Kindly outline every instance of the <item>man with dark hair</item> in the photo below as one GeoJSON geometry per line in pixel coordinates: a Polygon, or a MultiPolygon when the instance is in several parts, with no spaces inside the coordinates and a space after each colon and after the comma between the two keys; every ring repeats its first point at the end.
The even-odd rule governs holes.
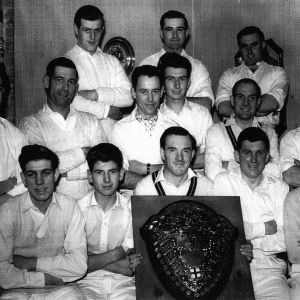
{"type": "Polygon", "coordinates": [[[232,96],[230,96],[231,103],[234,112],[230,118],[224,122],[216,123],[208,130],[206,138],[205,163],[205,173],[212,181],[221,172],[228,169],[235,168],[237,164],[234,157],[234,151],[237,146],[237,139],[242,130],[249,127],[259,127],[266,133],[270,141],[271,147],[270,153],[271,157],[271,161],[266,166],[265,171],[270,175],[276,176],[280,178],[279,165],[278,138],[274,129],[269,125],[259,123],[255,115],[261,103],[261,93],[260,88],[256,82],[249,78],[245,78],[236,82],[232,90],[232,96]]]}
{"type": "Polygon", "coordinates": [[[263,170],[269,159],[269,150],[270,146],[268,138],[264,131],[256,127],[248,127],[241,132],[238,138],[237,145],[237,149],[234,154],[239,166],[234,169],[219,173],[215,179],[213,194],[219,196],[239,196],[240,198],[246,239],[252,243],[241,246],[241,253],[247,256],[251,261],[250,266],[255,296],[256,300],[275,299],[290,299],[289,285],[285,276],[286,268],[286,262],[278,257],[277,254],[286,250],[283,232],[283,207],[284,201],[289,189],[287,185],[281,180],[274,177],[263,174],[263,170]]]}
{"type": "Polygon", "coordinates": [[[122,152],[124,159],[124,168],[137,174],[144,175],[151,173],[161,167],[162,161],[160,156],[159,143],[160,137],[164,130],[175,123],[168,121],[167,122],[158,110],[160,103],[162,92],[160,74],[156,66],[145,65],[134,69],[132,76],[132,97],[136,102],[136,107],[130,115],[119,121],[115,125],[113,129],[110,141],[117,146],[122,152]]]}
{"type": "Polygon", "coordinates": [[[104,119],[102,123],[106,130],[108,136],[114,124],[113,120],[117,120],[121,118],[120,107],[127,107],[132,105],[132,100],[130,96],[130,83],[123,68],[119,62],[118,59],[108,54],[103,53],[99,47],[105,32],[105,23],[103,13],[96,7],[89,4],[78,9],[75,15],[74,22],[74,30],[77,40],[77,44],[69,51],[66,54],[76,65],[79,75],[79,89],[78,93],[74,99],[74,105],[76,109],[94,114],[100,119],[104,119]]]}
{"type": "Polygon", "coordinates": [[[57,154],[60,159],[59,171],[61,176],[57,187],[57,191],[71,196],[77,199],[89,192],[93,188],[88,184],[86,156],[89,148],[100,142],[106,141],[104,130],[98,119],[94,115],[78,111],[71,105],[78,88],[78,77],[76,68],[73,62],[69,59],[65,57],[59,57],[51,61],[47,68],[47,74],[43,77],[44,86],[47,96],[47,102],[37,113],[24,117],[20,123],[20,127],[27,137],[30,144],[38,144],[46,146],[57,154]]]}
{"type": "Polygon", "coordinates": [[[189,31],[188,22],[184,14],[178,11],[170,10],[161,17],[160,24],[160,35],[163,45],[163,49],[157,53],[153,54],[142,61],[139,65],[150,65],[157,66],[160,57],[167,52],[175,52],[187,58],[190,62],[192,67],[191,80],[187,93],[187,99],[200,104],[211,110],[214,103],[214,97],[211,86],[211,81],[207,69],[199,60],[192,57],[187,54],[184,49],[185,43],[187,42],[189,35],[189,31]]]}
{"type": "Polygon", "coordinates": [[[100,143],[89,150],[87,157],[89,168],[89,179],[95,190],[78,201],[78,203],[83,213],[85,221],[85,229],[87,237],[88,254],[88,267],[87,276],[78,282],[80,287],[88,299],[114,299],[123,300],[135,299],[135,286],[131,276],[133,276],[133,272],[141,259],[141,254],[133,254],[133,240],[132,223],[131,204],[130,199],[127,199],[117,192],[118,186],[124,175],[124,170],[122,167],[122,152],[115,146],[108,143],[100,143]]]}
{"type": "Polygon", "coordinates": [[[164,164],[161,169],[147,176],[138,183],[134,192],[135,195],[160,195],[158,196],[173,195],[189,196],[210,195],[212,188],[212,182],[204,176],[199,173],[195,173],[190,167],[192,161],[196,150],[196,140],[187,130],[181,127],[175,126],[165,130],[160,139],[160,153],[164,164]]]}
{"type": "Polygon", "coordinates": [[[176,53],[165,53],[159,60],[158,66],[164,81],[165,98],[163,103],[160,108],[161,114],[167,119],[186,129],[196,138],[197,144],[196,156],[193,164],[194,168],[203,168],[204,164],[204,160],[205,140],[208,128],[213,124],[212,118],[208,110],[199,104],[187,101],[186,96],[188,88],[190,84],[191,65],[188,59],[176,53]]]}
{"type": "MultiPolygon", "coordinates": [[[[14,195],[21,193],[25,191],[25,189],[21,181],[20,174],[21,171],[19,166],[18,159],[22,147],[27,144],[27,139],[22,132],[13,125],[7,120],[1,117],[0,118],[0,147],[1,151],[0,160],[0,192],[1,202],[7,198],[7,194],[14,195]]],[[[5,107],[8,94],[9,90],[9,80],[4,65],[0,63],[0,115],[4,114],[5,107]]]]}
{"type": "Polygon", "coordinates": [[[250,78],[256,81],[260,87],[262,92],[261,99],[261,104],[256,113],[259,121],[263,123],[270,124],[274,126],[279,123],[279,113],[283,106],[287,94],[288,84],[288,80],[287,75],[283,68],[265,63],[263,55],[266,44],[264,37],[264,35],[260,29],[254,26],[250,26],[241,30],[237,35],[237,40],[239,48],[243,61],[240,66],[229,69],[224,72],[220,78],[217,91],[216,100],[216,104],[219,114],[223,117],[230,117],[233,111],[230,102],[230,97],[232,90],[232,88],[236,81],[243,78],[250,78]]]}
{"type": "Polygon", "coordinates": [[[82,299],[83,295],[75,284],[67,286],[64,284],[77,280],[85,274],[87,267],[86,238],[84,230],[84,220],[80,210],[75,200],[65,195],[54,192],[55,184],[59,176],[58,166],[59,160],[55,153],[45,147],[38,145],[23,146],[19,159],[22,170],[22,180],[28,191],[5,202],[0,208],[1,225],[0,230],[0,286],[5,289],[26,288],[8,291],[2,299],[28,299],[32,297],[36,299],[82,299]],[[48,286],[43,292],[34,289],[48,286]]]}

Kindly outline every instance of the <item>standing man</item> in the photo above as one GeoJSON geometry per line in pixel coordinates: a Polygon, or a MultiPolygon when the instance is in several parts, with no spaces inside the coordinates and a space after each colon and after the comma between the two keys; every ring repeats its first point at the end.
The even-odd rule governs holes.
{"type": "Polygon", "coordinates": [[[1,221],[0,232],[0,287],[5,289],[26,288],[21,290],[10,290],[2,299],[62,299],[66,300],[83,299],[81,293],[76,285],[66,286],[67,283],[77,280],[84,275],[87,269],[86,237],[84,229],[84,220],[80,209],[75,200],[65,195],[54,193],[55,184],[59,175],[58,167],[59,163],[58,157],[51,151],[45,147],[38,145],[29,145],[23,147],[19,160],[22,170],[22,180],[28,191],[5,202],[0,208],[0,217],[1,221]],[[35,290],[45,287],[43,292],[35,290]]]}
{"type": "Polygon", "coordinates": [[[115,122],[111,120],[117,120],[121,118],[120,107],[127,107],[132,105],[132,100],[130,94],[130,90],[131,86],[125,72],[118,59],[108,54],[103,53],[98,46],[104,35],[105,29],[105,23],[103,13],[96,7],[89,4],[78,9],[74,18],[74,30],[77,40],[77,44],[69,51],[65,54],[75,63],[79,76],[79,88],[78,93],[74,99],[74,107],[78,110],[91,113],[95,115],[100,119],[105,119],[103,123],[108,136],[115,122]]]}
{"type": "Polygon", "coordinates": [[[192,66],[191,81],[187,94],[187,98],[202,105],[211,111],[211,109],[214,103],[214,96],[212,90],[209,74],[205,66],[198,60],[190,56],[185,52],[184,47],[189,35],[189,29],[188,22],[184,14],[178,11],[170,10],[161,16],[160,25],[160,35],[163,45],[163,49],[157,53],[153,54],[142,61],[139,65],[145,65],[147,64],[157,66],[160,57],[167,52],[175,52],[187,58],[190,62],[192,66]]]}
{"type": "Polygon", "coordinates": [[[260,87],[262,92],[261,99],[262,99],[261,104],[256,114],[260,122],[270,124],[274,126],[279,123],[279,113],[283,106],[287,94],[288,86],[288,80],[287,75],[284,69],[276,66],[270,65],[263,61],[263,54],[266,44],[263,32],[258,28],[254,26],[249,26],[240,31],[237,35],[237,40],[243,61],[241,65],[227,70],[223,73],[219,81],[216,98],[216,104],[219,114],[224,117],[230,117],[233,111],[230,102],[230,97],[232,88],[237,81],[243,78],[250,78],[256,81],[260,87]]]}
{"type": "Polygon", "coordinates": [[[255,115],[261,103],[261,92],[257,83],[253,79],[245,78],[236,82],[232,90],[232,96],[230,96],[231,103],[234,112],[228,120],[214,124],[208,131],[206,139],[205,162],[205,175],[212,180],[221,172],[228,169],[234,168],[238,165],[234,157],[234,150],[236,150],[237,144],[237,139],[240,133],[245,129],[249,127],[257,127],[262,129],[267,135],[270,141],[270,152],[271,160],[266,166],[264,171],[271,175],[276,176],[280,179],[279,163],[278,140],[277,134],[272,126],[259,123],[255,115]]]}
{"type": "MultiPolygon", "coordinates": [[[[242,131],[239,135],[235,152],[235,158],[239,165],[237,168],[218,174],[214,182],[214,189],[213,194],[219,196],[239,196],[240,198],[246,239],[253,245],[253,258],[250,265],[251,272],[255,296],[255,300],[278,299],[290,299],[290,289],[285,275],[286,269],[286,265],[285,261],[277,257],[277,254],[286,251],[283,230],[283,207],[285,198],[289,190],[288,187],[282,180],[263,174],[263,170],[269,159],[269,150],[270,144],[267,136],[260,128],[254,127],[249,127],[242,131]]],[[[241,249],[242,254],[249,256],[251,249],[250,245],[244,246],[241,249]]]]}
{"type": "Polygon", "coordinates": [[[204,164],[204,160],[205,140],[208,128],[210,128],[213,123],[212,118],[208,110],[196,103],[191,102],[186,99],[187,92],[191,82],[190,78],[191,74],[191,65],[188,59],[176,53],[165,53],[159,60],[158,66],[164,81],[165,98],[164,103],[160,106],[160,111],[164,117],[189,131],[196,139],[197,147],[195,159],[193,164],[194,168],[203,168],[204,164]]]}
{"type": "Polygon", "coordinates": [[[136,195],[158,195],[163,196],[167,195],[196,196],[202,195],[205,196],[210,194],[212,190],[212,182],[204,176],[199,173],[196,173],[190,168],[191,162],[195,154],[196,146],[196,140],[187,130],[181,127],[174,126],[165,130],[160,139],[160,153],[164,164],[161,169],[147,176],[138,183],[134,193],[136,195]]]}
{"type": "Polygon", "coordinates": [[[30,144],[37,144],[46,146],[57,154],[60,160],[59,172],[61,177],[57,187],[57,191],[71,196],[77,199],[81,198],[92,189],[87,178],[87,167],[86,157],[88,150],[93,146],[101,142],[106,141],[104,130],[98,119],[94,115],[78,111],[71,104],[74,98],[78,88],[78,74],[75,65],[70,59],[64,57],[60,57],[53,60],[49,63],[43,80],[45,89],[47,96],[47,101],[43,108],[36,113],[23,118],[20,123],[20,127],[27,137],[30,144]]]}

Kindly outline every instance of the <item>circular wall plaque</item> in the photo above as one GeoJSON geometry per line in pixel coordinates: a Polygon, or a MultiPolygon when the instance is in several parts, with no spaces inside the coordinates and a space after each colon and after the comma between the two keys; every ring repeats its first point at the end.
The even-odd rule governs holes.
{"type": "Polygon", "coordinates": [[[119,37],[115,37],[111,39],[105,44],[103,51],[105,51],[103,52],[114,56],[118,59],[124,68],[128,76],[130,75],[134,67],[135,61],[135,54],[133,49],[131,45],[125,38],[119,37]]]}

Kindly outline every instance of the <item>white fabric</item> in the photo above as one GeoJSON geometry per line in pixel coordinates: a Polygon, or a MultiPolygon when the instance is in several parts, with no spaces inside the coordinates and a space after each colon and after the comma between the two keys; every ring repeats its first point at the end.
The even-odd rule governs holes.
{"type": "Polygon", "coordinates": [[[68,177],[62,177],[57,187],[57,191],[71,196],[78,200],[93,189],[88,182],[87,177],[87,171],[88,167],[82,147],[91,147],[96,145],[101,142],[106,142],[104,130],[98,119],[93,115],[75,110],[72,106],[66,121],[59,113],[53,112],[46,103],[41,110],[34,114],[24,117],[20,123],[20,128],[28,138],[29,144],[39,144],[47,147],[57,154],[60,162],[59,167],[60,174],[66,173],[68,177]]]}
{"type": "Polygon", "coordinates": [[[21,171],[18,160],[21,150],[23,146],[27,145],[27,139],[23,133],[19,129],[14,126],[8,121],[6,119],[0,118],[0,147],[1,151],[0,160],[0,181],[3,181],[7,179],[15,176],[17,179],[17,185],[7,194],[14,195],[19,194],[25,192],[26,189],[21,181],[20,173],[21,171]]]}
{"type": "MultiPolygon", "coordinates": [[[[242,130],[236,122],[235,118],[233,116],[224,123],[220,122],[215,124],[208,130],[206,138],[206,144],[204,160],[206,176],[212,180],[221,172],[227,170],[222,167],[222,161],[229,161],[228,169],[234,168],[239,164],[235,161],[234,154],[234,149],[225,127],[226,126],[231,126],[234,135],[237,139],[242,130]]],[[[264,173],[280,178],[279,161],[278,140],[278,136],[272,126],[265,124],[260,126],[255,116],[252,123],[252,127],[260,127],[267,135],[270,142],[270,153],[272,160],[265,166],[264,173]]]]}
{"type": "Polygon", "coordinates": [[[255,295],[256,299],[289,299],[289,289],[286,278],[284,276],[286,269],[286,265],[283,260],[276,258],[275,254],[286,250],[283,232],[283,208],[284,200],[288,192],[289,188],[282,180],[264,175],[261,184],[253,190],[248,185],[242,178],[240,167],[229,171],[218,174],[214,182],[213,195],[222,196],[240,196],[241,205],[246,239],[251,241],[253,245],[253,258],[250,265],[255,295]],[[276,234],[270,235],[265,235],[265,227],[264,222],[275,220],[277,225],[277,230],[276,234]]]}
{"type": "Polygon", "coordinates": [[[75,45],[72,49],[65,54],[69,58],[73,61],[79,74],[79,90],[89,90],[96,89],[98,96],[98,101],[90,101],[78,95],[73,99],[73,104],[76,109],[94,114],[101,119],[106,118],[111,105],[119,107],[127,107],[132,105],[133,101],[130,93],[131,85],[122,66],[114,56],[103,53],[98,47],[96,52],[92,55],[77,45],[75,45]]]}
{"type": "MultiPolygon", "coordinates": [[[[127,199],[118,193],[116,202],[108,211],[104,212],[95,199],[94,192],[87,195],[77,202],[83,213],[85,221],[85,229],[87,237],[88,253],[98,254],[106,252],[119,246],[123,247],[125,251],[133,247],[132,217],[131,210],[131,202],[127,199]]],[[[114,273],[103,269],[88,273],[86,277],[79,281],[80,287],[89,299],[135,299],[135,286],[133,282],[133,278],[119,274],[114,273]]]]}
{"type": "MultiPolygon", "coordinates": [[[[191,83],[186,96],[189,97],[206,97],[210,98],[212,102],[212,107],[214,103],[214,97],[211,85],[211,82],[209,74],[206,68],[202,62],[190,56],[182,49],[181,55],[187,58],[190,62],[192,66],[191,79],[191,83]]],[[[160,51],[144,59],[139,65],[150,65],[157,66],[159,60],[162,55],[166,53],[164,49],[161,49],[160,51]]]]}
{"type": "Polygon", "coordinates": [[[46,273],[59,278],[66,282],[70,282],[78,279],[85,274],[87,268],[86,237],[84,231],[84,220],[81,212],[75,200],[65,195],[54,193],[52,201],[46,212],[40,225],[34,222],[32,210],[36,207],[32,204],[28,191],[4,203],[0,208],[0,217],[1,221],[0,234],[0,286],[4,288],[31,287],[43,287],[45,283],[44,278],[44,273],[46,273]],[[12,255],[19,255],[29,257],[37,257],[36,271],[31,271],[21,270],[15,267],[12,263],[12,255]]]}
{"type": "MultiPolygon", "coordinates": [[[[188,176],[187,180],[178,187],[167,181],[163,173],[164,167],[158,172],[155,182],[161,182],[161,183],[166,195],[174,195],[183,196],[187,194],[190,184],[192,177],[197,177],[197,185],[194,196],[206,196],[211,194],[212,190],[212,182],[206,177],[198,172],[196,173],[192,170],[188,168],[188,176]]],[[[137,185],[134,191],[134,195],[158,195],[158,194],[152,179],[152,175],[150,174],[141,180],[137,185]]]]}
{"type": "MultiPolygon", "coordinates": [[[[221,75],[218,86],[217,90],[216,99],[216,106],[218,106],[221,102],[226,101],[230,101],[230,97],[232,94],[232,89],[235,83],[239,80],[243,78],[250,78],[257,82],[261,89],[261,94],[268,94],[275,97],[278,102],[279,106],[278,111],[282,109],[287,94],[288,86],[288,78],[286,73],[284,69],[280,67],[267,64],[266,62],[262,61],[259,65],[258,69],[253,73],[243,62],[240,66],[228,69],[221,75]]],[[[268,119],[272,124],[278,124],[279,120],[279,116],[278,114],[274,116],[271,114],[267,116],[259,118],[259,121],[266,123],[268,119]]]]}
{"type": "Polygon", "coordinates": [[[176,124],[166,120],[158,110],[158,119],[151,136],[146,130],[144,125],[136,119],[135,115],[136,113],[136,107],[131,114],[123,119],[117,122],[114,127],[110,138],[110,142],[118,147],[122,151],[124,162],[124,168],[128,170],[129,164],[129,160],[136,160],[142,163],[158,164],[162,164],[162,160],[160,154],[160,137],[165,130],[171,126],[178,126],[176,124]]]}
{"type": "Polygon", "coordinates": [[[281,138],[280,145],[280,165],[281,173],[285,171],[291,167],[295,165],[294,160],[295,159],[300,160],[300,127],[297,128],[292,130],[288,132],[281,138]]]}
{"type": "Polygon", "coordinates": [[[186,100],[179,114],[177,114],[167,106],[166,101],[161,105],[160,110],[161,114],[167,119],[186,129],[195,137],[196,141],[198,147],[200,147],[200,153],[204,152],[205,148],[205,140],[207,131],[213,123],[211,115],[207,109],[200,105],[186,100]]]}

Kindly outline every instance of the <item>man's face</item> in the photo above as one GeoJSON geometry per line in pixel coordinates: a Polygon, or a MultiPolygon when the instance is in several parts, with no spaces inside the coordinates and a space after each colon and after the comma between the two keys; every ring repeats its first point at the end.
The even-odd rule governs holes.
{"type": "Polygon", "coordinates": [[[78,40],[78,45],[82,48],[87,51],[91,54],[95,53],[98,46],[103,33],[104,25],[102,20],[101,19],[92,21],[81,19],[81,25],[79,30],[75,24],[74,27],[75,34],[78,40]]]}
{"type": "Polygon", "coordinates": [[[255,63],[262,61],[263,51],[263,50],[265,46],[265,41],[260,41],[259,35],[256,32],[252,34],[242,36],[240,41],[240,45],[239,45],[243,60],[247,66],[253,66],[257,64],[255,63]]]}
{"type": "Polygon", "coordinates": [[[174,18],[168,19],[168,18],[164,20],[164,28],[160,30],[160,36],[164,45],[164,49],[168,52],[181,52],[182,49],[186,38],[188,35],[189,30],[185,28],[184,19],[180,18],[174,18]]]}
{"type": "Polygon", "coordinates": [[[120,171],[116,162],[112,161],[105,162],[97,161],[94,165],[93,172],[88,171],[89,178],[89,182],[93,185],[96,192],[103,196],[112,196],[116,191],[118,187],[120,180],[122,180],[124,175],[124,171],[122,168],[120,171]]]}
{"type": "Polygon", "coordinates": [[[234,96],[231,97],[231,102],[234,107],[235,116],[240,119],[243,120],[249,120],[253,118],[259,105],[260,105],[261,100],[262,99],[258,98],[256,89],[254,85],[250,83],[241,83],[237,88],[234,96]]]}
{"type": "Polygon", "coordinates": [[[253,179],[259,177],[262,173],[265,166],[269,160],[269,154],[266,149],[266,147],[263,141],[251,142],[247,140],[242,143],[242,147],[239,151],[235,151],[235,157],[236,161],[240,163],[241,172],[247,177],[253,179]]]}
{"type": "Polygon", "coordinates": [[[61,66],[56,66],[53,75],[50,79],[47,75],[44,79],[44,86],[48,91],[48,100],[47,102],[50,108],[55,111],[60,108],[65,108],[69,107],[76,94],[78,88],[76,72],[74,69],[61,66]]]}
{"type": "Polygon", "coordinates": [[[159,78],[155,76],[151,77],[146,76],[142,75],[138,79],[136,91],[133,89],[131,90],[132,94],[132,98],[136,100],[136,105],[139,112],[144,118],[148,119],[157,114],[157,111],[160,104],[160,100],[162,95],[162,90],[161,90],[159,78]]]}
{"type": "Polygon", "coordinates": [[[188,88],[189,88],[190,82],[189,78],[187,76],[187,70],[183,68],[178,68],[168,67],[165,69],[164,80],[164,87],[167,99],[168,100],[184,100],[186,96],[188,88]]]}
{"type": "Polygon", "coordinates": [[[164,166],[167,171],[174,176],[179,177],[184,176],[187,172],[195,152],[192,148],[192,144],[191,140],[189,136],[171,135],[166,137],[165,149],[160,149],[162,159],[164,162],[164,166]]]}
{"type": "Polygon", "coordinates": [[[55,182],[57,181],[59,174],[58,170],[53,170],[51,161],[44,159],[37,160],[33,160],[28,162],[25,167],[25,171],[21,173],[22,180],[24,184],[28,189],[33,204],[40,204],[38,203],[49,201],[49,205],[50,204],[54,190],[55,186],[55,182]]]}

